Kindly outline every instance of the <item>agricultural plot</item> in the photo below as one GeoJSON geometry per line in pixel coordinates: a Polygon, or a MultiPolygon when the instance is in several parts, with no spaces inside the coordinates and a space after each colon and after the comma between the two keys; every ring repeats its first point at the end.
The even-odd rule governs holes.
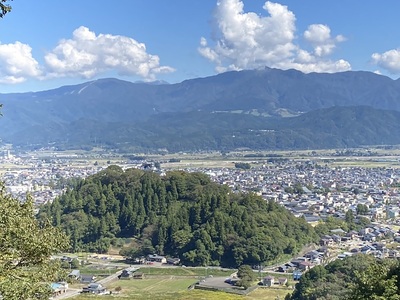
{"type": "Polygon", "coordinates": [[[261,299],[268,300],[283,299],[292,290],[286,289],[271,289],[262,288],[258,289],[246,296],[241,296],[222,292],[218,292],[198,290],[189,290],[188,287],[195,283],[198,280],[192,279],[175,278],[174,276],[162,276],[164,277],[139,280],[123,280],[115,281],[107,286],[108,290],[114,293],[111,295],[103,295],[99,296],[87,295],[81,295],[76,298],[78,300],[100,299],[107,300],[116,299],[173,300],[257,300],[261,299]],[[115,290],[121,289],[119,293],[115,294],[115,290]]]}

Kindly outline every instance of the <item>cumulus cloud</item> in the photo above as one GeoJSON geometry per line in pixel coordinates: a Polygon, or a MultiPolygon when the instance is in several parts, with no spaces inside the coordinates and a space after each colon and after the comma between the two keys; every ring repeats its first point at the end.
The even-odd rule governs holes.
{"type": "Polygon", "coordinates": [[[73,32],[72,39],[67,39],[61,40],[57,46],[50,52],[45,55],[45,62],[49,77],[55,77],[78,76],[85,78],[91,78],[95,76],[111,70],[116,72],[121,75],[139,76],[146,80],[154,80],[157,74],[172,72],[175,70],[168,66],[161,66],[159,57],[156,55],[148,54],[145,44],[140,43],[133,39],[125,36],[106,34],[101,34],[97,35],[86,27],[82,26],[73,32]]]}
{"type": "Polygon", "coordinates": [[[215,64],[217,72],[232,70],[248,69],[267,66],[285,69],[295,68],[305,72],[337,72],[351,69],[350,64],[344,60],[333,61],[325,57],[332,54],[338,43],[344,41],[344,37],[340,35],[332,38],[330,29],[327,25],[315,24],[310,25],[304,35],[304,40],[313,47],[313,51],[309,52],[299,47],[296,43],[296,17],[286,6],[268,1],[264,4],[263,8],[269,15],[261,16],[251,12],[244,12],[244,3],[239,0],[218,0],[214,16],[216,31],[212,47],[204,37],[201,38],[198,50],[201,55],[215,64]]]}
{"type": "Polygon", "coordinates": [[[320,24],[311,24],[308,28],[304,33],[304,37],[314,48],[314,52],[316,56],[323,56],[332,54],[332,53],[336,46],[337,42],[342,42],[346,39],[341,35],[339,35],[333,38],[331,36],[331,32],[330,28],[326,25],[320,24]]]}
{"type": "Polygon", "coordinates": [[[396,74],[400,73],[400,49],[393,49],[380,54],[381,53],[376,53],[372,54],[372,63],[375,64],[391,73],[392,74],[396,74]]]}
{"type": "Polygon", "coordinates": [[[6,83],[11,84],[24,82],[29,78],[37,77],[41,75],[41,71],[38,63],[32,56],[32,50],[30,46],[20,42],[16,42],[12,44],[0,44],[0,83],[6,83]]]}

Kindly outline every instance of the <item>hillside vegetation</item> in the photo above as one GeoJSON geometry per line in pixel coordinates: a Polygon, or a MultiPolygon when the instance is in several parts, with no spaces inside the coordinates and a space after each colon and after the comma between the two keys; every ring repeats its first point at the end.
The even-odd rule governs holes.
{"type": "Polygon", "coordinates": [[[60,150],[99,147],[115,149],[125,152],[148,151],[154,152],[161,148],[171,152],[205,150],[231,150],[239,148],[264,149],[310,149],[356,147],[371,145],[392,145],[400,143],[400,81],[368,72],[346,72],[330,74],[304,73],[297,71],[266,68],[262,70],[233,71],[205,78],[198,78],[175,84],[156,84],[134,83],[113,79],[102,79],[47,91],[15,94],[0,94],[0,103],[4,104],[2,121],[0,125],[1,137],[4,142],[23,148],[33,149],[51,146],[60,150]]]}
{"type": "Polygon", "coordinates": [[[71,237],[73,251],[85,250],[106,252],[112,244],[116,244],[124,238],[133,238],[135,242],[131,248],[125,249],[125,255],[136,256],[157,253],[181,258],[183,264],[195,266],[204,265],[218,265],[230,267],[236,267],[242,264],[252,265],[273,260],[284,254],[294,254],[306,243],[314,242],[317,237],[313,229],[301,218],[296,218],[284,208],[253,194],[235,194],[226,187],[212,182],[206,175],[198,173],[187,173],[178,171],[170,172],[163,176],[150,172],[134,169],[123,170],[117,166],[110,166],[105,170],[82,181],[74,188],[41,209],[39,217],[53,216],[53,225],[63,228],[71,237]]]}
{"type": "Polygon", "coordinates": [[[359,254],[342,260],[337,260],[325,266],[316,266],[301,277],[300,282],[296,285],[296,289],[291,296],[286,297],[287,300],[307,300],[322,299],[341,300],[345,299],[350,300],[380,299],[389,300],[396,300],[400,299],[400,261],[392,259],[378,259],[370,255],[359,254]]]}

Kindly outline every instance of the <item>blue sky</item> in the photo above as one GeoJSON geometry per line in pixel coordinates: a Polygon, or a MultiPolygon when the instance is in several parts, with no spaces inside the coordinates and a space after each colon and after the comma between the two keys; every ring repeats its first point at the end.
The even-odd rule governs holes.
{"type": "Polygon", "coordinates": [[[0,21],[0,93],[36,91],[108,77],[115,77],[130,81],[144,81],[163,80],[174,83],[193,78],[211,76],[225,71],[271,67],[283,69],[294,68],[304,72],[338,72],[350,70],[362,70],[375,72],[397,79],[400,73],[400,0],[375,1],[343,0],[287,0],[283,1],[235,0],[121,0],[117,1],[93,0],[14,0],[11,4],[14,10],[0,21]]]}

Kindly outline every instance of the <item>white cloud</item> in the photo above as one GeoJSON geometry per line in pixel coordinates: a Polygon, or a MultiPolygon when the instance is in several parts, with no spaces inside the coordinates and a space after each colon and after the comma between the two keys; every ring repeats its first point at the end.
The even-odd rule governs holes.
{"type": "Polygon", "coordinates": [[[309,42],[314,48],[314,52],[316,56],[323,56],[332,54],[332,53],[336,46],[337,42],[342,42],[346,39],[341,35],[339,35],[334,38],[331,37],[331,32],[330,28],[326,25],[320,24],[311,24],[308,28],[304,33],[305,40],[309,42]]]}
{"type": "Polygon", "coordinates": [[[337,72],[351,69],[350,64],[344,60],[332,61],[325,57],[332,53],[337,43],[346,40],[342,35],[331,37],[330,29],[327,25],[316,24],[310,25],[304,35],[305,41],[309,42],[313,48],[312,53],[302,49],[295,43],[296,37],[295,15],[286,6],[268,1],[262,6],[269,16],[261,16],[251,12],[244,13],[244,3],[239,0],[219,0],[215,12],[216,33],[214,46],[210,46],[205,38],[201,38],[200,45],[198,49],[200,54],[215,64],[217,73],[230,70],[248,69],[267,66],[285,69],[295,68],[305,72],[337,72]]]}
{"type": "Polygon", "coordinates": [[[29,78],[32,78],[40,76],[41,72],[38,62],[32,57],[32,50],[30,46],[17,41],[12,44],[0,44],[0,83],[4,83],[11,84],[20,83],[25,81],[29,78]]]}
{"type": "Polygon", "coordinates": [[[45,55],[45,61],[48,71],[48,76],[53,77],[78,76],[86,78],[91,78],[95,76],[111,70],[115,71],[121,75],[132,75],[139,76],[147,80],[154,80],[156,75],[160,73],[174,72],[173,68],[166,66],[160,66],[160,61],[157,55],[148,54],[145,45],[131,38],[123,36],[107,34],[101,34],[97,35],[84,26],[81,26],[73,32],[73,38],[61,40],[57,46],[49,53],[45,55]]]}
{"type": "Polygon", "coordinates": [[[382,68],[388,71],[392,74],[396,74],[400,73],[400,49],[393,49],[380,54],[381,53],[376,53],[372,54],[372,62],[382,68]]]}

